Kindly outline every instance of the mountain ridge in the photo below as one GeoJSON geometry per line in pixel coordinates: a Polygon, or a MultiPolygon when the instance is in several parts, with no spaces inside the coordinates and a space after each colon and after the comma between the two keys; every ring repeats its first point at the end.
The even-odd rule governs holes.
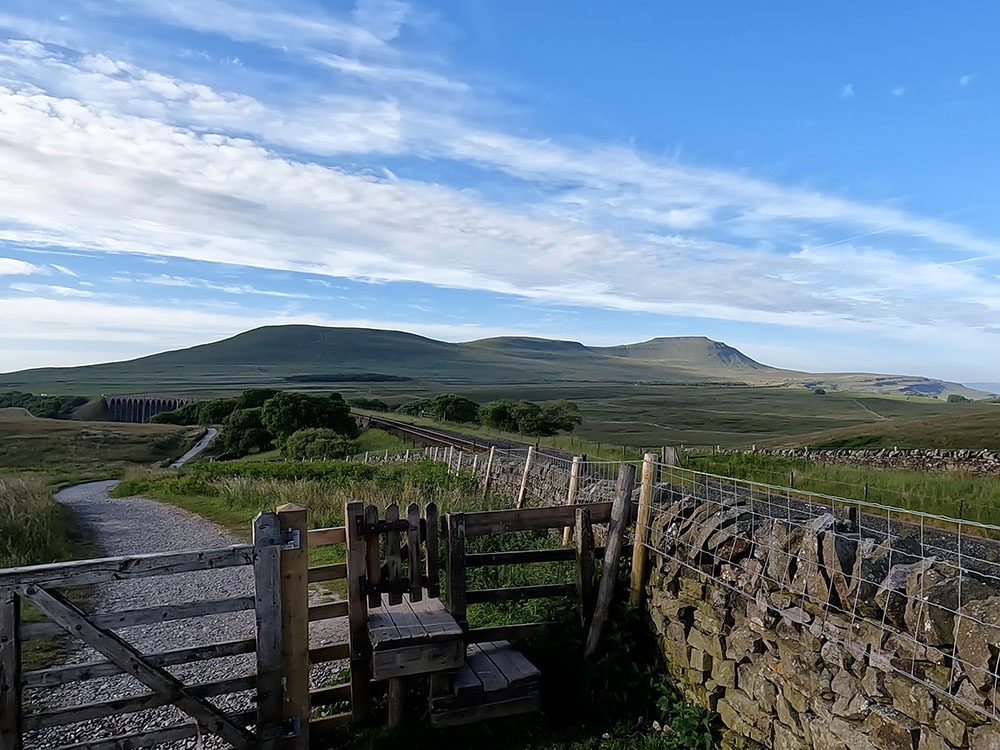
{"type": "Polygon", "coordinates": [[[579,342],[527,336],[507,336],[452,343],[401,331],[362,328],[287,325],[258,327],[215,342],[162,352],[128,360],[76,367],[40,368],[0,374],[0,387],[16,388],[49,386],[67,388],[76,383],[120,389],[130,383],[156,383],[159,388],[190,386],[202,378],[230,387],[293,382],[302,376],[384,374],[437,383],[464,383],[589,382],[665,384],[729,383],[743,385],[801,387],[943,397],[955,393],[976,399],[988,395],[955,383],[926,377],[856,373],[814,374],[771,367],[722,342],[702,336],[656,337],[643,342],[602,347],[585,345],[579,342]]]}

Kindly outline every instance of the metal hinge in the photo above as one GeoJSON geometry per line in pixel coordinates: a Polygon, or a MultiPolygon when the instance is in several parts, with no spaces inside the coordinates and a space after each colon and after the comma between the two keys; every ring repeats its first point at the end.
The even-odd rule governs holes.
{"type": "Polygon", "coordinates": [[[281,532],[276,542],[280,544],[282,550],[296,550],[300,549],[301,538],[299,529],[289,529],[281,532]]]}
{"type": "Polygon", "coordinates": [[[284,719],[281,724],[259,731],[259,740],[262,742],[269,742],[278,740],[291,738],[299,736],[301,729],[300,720],[297,716],[284,719]]]}

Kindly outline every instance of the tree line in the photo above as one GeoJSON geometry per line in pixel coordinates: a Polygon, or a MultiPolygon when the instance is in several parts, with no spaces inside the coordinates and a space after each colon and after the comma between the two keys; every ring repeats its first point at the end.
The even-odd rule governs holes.
{"type": "Polygon", "coordinates": [[[234,397],[214,399],[186,404],[176,410],[155,415],[147,420],[154,423],[184,425],[204,425],[221,424],[220,440],[224,450],[230,457],[237,457],[278,447],[287,458],[343,458],[350,449],[350,441],[358,435],[358,426],[350,414],[350,407],[339,393],[314,394],[268,389],[252,389],[234,397]]]}
{"type": "Polygon", "coordinates": [[[466,397],[455,394],[441,394],[431,398],[416,399],[393,407],[378,398],[361,398],[350,401],[353,406],[370,410],[391,412],[413,416],[430,416],[436,420],[467,424],[477,424],[500,430],[534,436],[556,435],[560,432],[572,432],[582,421],[578,406],[574,402],[563,399],[544,405],[527,400],[515,401],[502,399],[480,404],[466,397]]]}
{"type": "Polygon", "coordinates": [[[28,410],[34,417],[56,419],[69,419],[77,408],[87,403],[89,399],[84,396],[38,395],[25,392],[11,391],[0,394],[0,408],[18,407],[28,410]]]}

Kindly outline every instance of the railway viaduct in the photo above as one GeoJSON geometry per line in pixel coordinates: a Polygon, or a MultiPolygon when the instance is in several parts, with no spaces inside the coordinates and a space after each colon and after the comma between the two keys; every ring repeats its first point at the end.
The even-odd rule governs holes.
{"type": "Polygon", "coordinates": [[[190,398],[163,396],[140,396],[117,395],[103,397],[112,421],[123,422],[139,423],[156,414],[177,409],[181,406],[194,400],[190,398]]]}

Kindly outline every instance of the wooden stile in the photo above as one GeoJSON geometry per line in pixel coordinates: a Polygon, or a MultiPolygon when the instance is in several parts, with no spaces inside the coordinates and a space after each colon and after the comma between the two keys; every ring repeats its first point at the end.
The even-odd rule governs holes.
{"type": "Polygon", "coordinates": [[[20,604],[18,595],[13,588],[2,588],[0,592],[0,748],[12,750],[22,750],[22,699],[21,654],[19,635],[20,619],[20,604]]]}
{"type": "MultiPolygon", "coordinates": [[[[576,503],[576,496],[578,491],[582,456],[574,456],[572,460],[571,468],[568,486],[566,506],[574,506],[576,503]]],[[[572,532],[572,525],[567,525],[564,530],[563,541],[563,546],[566,547],[569,545],[572,532]]]]}
{"type": "Polygon", "coordinates": [[[410,586],[410,602],[419,602],[422,597],[422,577],[423,567],[421,563],[420,549],[421,545],[420,520],[420,511],[416,503],[410,503],[407,509],[407,517],[409,526],[408,535],[408,571],[410,586]]]}
{"type": "Polygon", "coordinates": [[[298,733],[281,744],[283,750],[309,750],[310,689],[309,674],[310,669],[309,656],[308,526],[306,508],[296,504],[287,504],[276,508],[280,529],[286,533],[298,532],[299,549],[284,549],[280,554],[282,614],[282,666],[284,686],[284,697],[282,718],[287,726],[299,725],[298,733]]]}
{"type": "MultiPolygon", "coordinates": [[[[283,709],[282,665],[282,636],[280,547],[276,542],[280,536],[280,525],[277,515],[269,510],[258,514],[253,521],[253,536],[257,654],[258,697],[257,702],[257,730],[275,727],[282,721],[283,709]]],[[[275,747],[274,743],[261,743],[262,750],[275,747]]]]}
{"type": "Polygon", "coordinates": [[[635,477],[635,467],[631,464],[625,463],[620,466],[615,499],[612,508],[597,599],[584,651],[585,665],[593,662],[608,617],[613,597],[619,559],[631,508],[631,498],[635,477]]]}
{"type": "Polygon", "coordinates": [[[652,453],[646,453],[643,460],[638,511],[634,534],[630,588],[630,604],[634,607],[638,607],[641,603],[645,581],[648,556],[645,544],[648,537],[648,528],[655,480],[657,473],[656,455],[652,453]]]}
{"type": "MultiPolygon", "coordinates": [[[[398,530],[389,530],[386,536],[386,570],[389,584],[399,584],[402,579],[402,571],[400,533],[398,530]]],[[[399,508],[397,504],[391,504],[386,508],[385,519],[388,524],[399,520],[399,508]]],[[[390,604],[399,604],[402,600],[402,594],[396,591],[390,591],[388,598],[390,604]]]]}
{"type": "Polygon", "coordinates": [[[522,509],[525,503],[530,470],[532,465],[535,453],[535,449],[532,445],[528,450],[525,460],[521,483],[516,503],[516,509],[522,509]]]}
{"type": "Polygon", "coordinates": [[[425,542],[426,582],[427,593],[429,598],[438,598],[440,593],[439,576],[438,510],[436,503],[430,502],[425,507],[425,516],[426,538],[425,542]]]}
{"type": "Polygon", "coordinates": [[[350,665],[351,673],[351,712],[354,721],[359,722],[366,720],[370,710],[370,681],[371,677],[370,650],[367,628],[367,602],[362,592],[361,583],[367,567],[367,544],[361,528],[364,524],[364,510],[362,502],[348,502],[345,507],[345,524],[347,531],[347,553],[349,616],[350,635],[349,639],[351,655],[350,665]]]}

